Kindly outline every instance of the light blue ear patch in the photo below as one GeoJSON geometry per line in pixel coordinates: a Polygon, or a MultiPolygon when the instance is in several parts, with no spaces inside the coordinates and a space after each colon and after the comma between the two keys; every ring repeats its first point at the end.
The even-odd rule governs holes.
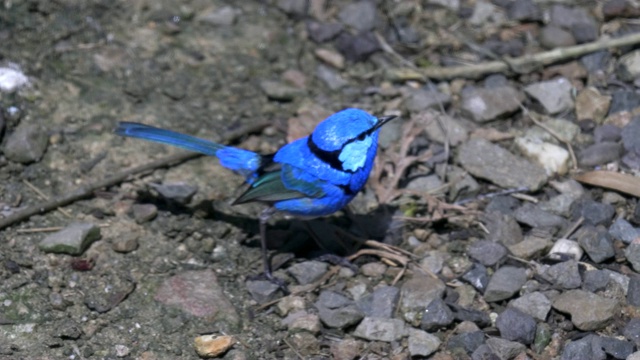
{"type": "Polygon", "coordinates": [[[367,159],[368,149],[371,145],[372,139],[370,136],[361,141],[355,141],[348,144],[343,148],[339,155],[338,159],[342,162],[342,166],[344,170],[354,171],[354,172],[363,167],[367,159]]]}

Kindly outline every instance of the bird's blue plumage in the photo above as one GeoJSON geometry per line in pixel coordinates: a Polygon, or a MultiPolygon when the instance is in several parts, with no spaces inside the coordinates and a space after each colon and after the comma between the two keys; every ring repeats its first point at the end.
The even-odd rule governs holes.
{"type": "MultiPolygon", "coordinates": [[[[168,144],[219,158],[221,165],[245,176],[249,187],[234,203],[257,201],[269,204],[275,209],[288,214],[305,217],[323,216],[336,212],[349,203],[364,186],[372,169],[376,153],[379,128],[396,116],[377,118],[362,110],[352,108],[335,113],[320,123],[309,136],[296,140],[282,147],[272,156],[263,156],[250,151],[226,146],[187,135],[136,123],[121,122],[115,132],[120,135],[168,144]]],[[[266,252],[263,226],[266,220],[261,217],[261,232],[263,248],[266,252]]],[[[270,275],[270,270],[265,262],[265,272],[270,275]]]]}

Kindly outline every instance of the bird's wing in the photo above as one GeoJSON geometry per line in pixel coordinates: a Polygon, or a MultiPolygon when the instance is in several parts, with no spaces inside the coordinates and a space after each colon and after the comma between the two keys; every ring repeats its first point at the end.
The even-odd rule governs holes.
{"type": "Polygon", "coordinates": [[[259,201],[271,203],[286,200],[302,198],[318,198],[326,195],[321,186],[314,182],[305,180],[297,177],[292,167],[284,166],[279,170],[265,173],[258,178],[239,198],[234,201],[234,205],[254,201],[259,201]]]}

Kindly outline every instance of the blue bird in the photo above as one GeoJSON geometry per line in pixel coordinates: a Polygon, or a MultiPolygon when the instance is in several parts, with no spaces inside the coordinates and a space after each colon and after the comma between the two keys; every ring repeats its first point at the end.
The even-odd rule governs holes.
{"type": "Polygon", "coordinates": [[[368,178],[376,156],[378,135],[381,127],[397,116],[375,117],[360,109],[350,108],[335,113],[317,125],[312,134],[287,144],[271,155],[261,155],[247,150],[231,147],[172,131],[132,122],[120,122],[115,134],[167,144],[219,158],[221,165],[244,176],[249,187],[233,204],[239,204],[256,201],[270,205],[260,216],[260,234],[265,277],[275,282],[267,256],[266,241],[266,225],[269,218],[276,211],[299,217],[310,218],[332,214],[347,205],[364,186],[368,178]]]}

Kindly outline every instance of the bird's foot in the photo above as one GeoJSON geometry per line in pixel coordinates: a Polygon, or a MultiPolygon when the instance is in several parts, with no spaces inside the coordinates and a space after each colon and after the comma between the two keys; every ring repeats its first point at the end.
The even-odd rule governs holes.
{"type": "Polygon", "coordinates": [[[348,268],[355,272],[356,273],[358,272],[358,268],[346,258],[333,254],[325,254],[315,258],[315,260],[328,262],[334,265],[337,265],[348,268]]]}
{"type": "Polygon", "coordinates": [[[285,295],[289,295],[290,292],[285,281],[279,278],[274,276],[271,272],[266,272],[258,274],[248,276],[246,280],[255,281],[260,280],[264,281],[268,281],[277,286],[285,295]]]}

